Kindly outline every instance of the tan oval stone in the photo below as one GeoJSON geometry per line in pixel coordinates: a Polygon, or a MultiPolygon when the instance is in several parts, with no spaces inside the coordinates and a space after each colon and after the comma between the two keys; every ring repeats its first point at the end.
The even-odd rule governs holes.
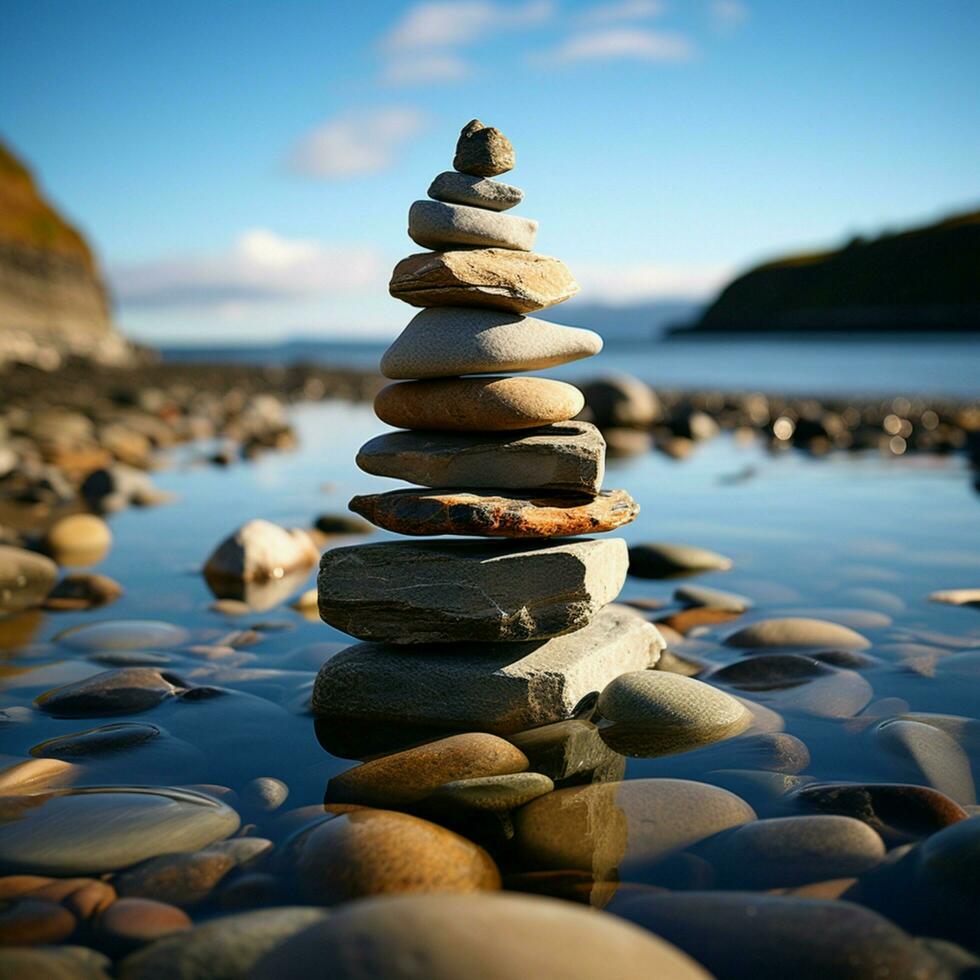
{"type": "Polygon", "coordinates": [[[504,311],[446,306],[419,312],[386,351],[381,360],[381,373],[391,379],[419,379],[452,377],[474,374],[498,374],[505,371],[533,371],[596,355],[602,348],[602,337],[590,330],[565,326],[504,311]]]}
{"type": "Polygon", "coordinates": [[[182,910],[166,903],[144,898],[121,898],[103,912],[98,921],[98,931],[102,937],[119,946],[130,947],[146,943],[174,933],[190,929],[193,924],[189,916],[182,910]]]}
{"type": "Polygon", "coordinates": [[[579,286],[565,264],[556,258],[535,253],[498,248],[474,248],[415,254],[402,259],[394,268],[388,289],[392,296],[414,306],[427,307],[457,306],[488,307],[524,314],[550,307],[565,301],[579,292],[579,286]]]}
{"type": "Polygon", "coordinates": [[[728,645],[743,648],[786,647],[841,647],[845,649],[863,649],[871,645],[866,638],[848,627],[824,620],[800,617],[787,617],[761,620],[744,627],[728,637],[725,641],[728,645]]]}
{"type": "Polygon", "coordinates": [[[514,814],[516,848],[531,868],[548,869],[576,869],[590,872],[597,878],[606,879],[618,872],[621,880],[632,866],[646,864],[728,828],[755,820],[755,812],[743,799],[725,790],[703,783],[677,779],[640,779],[567,788],[533,800],[514,814]]]}
{"type": "Polygon", "coordinates": [[[355,903],[274,950],[257,965],[252,980],[298,980],[327,974],[334,980],[477,980],[560,977],[564,980],[711,980],[696,962],[650,932],[627,925],[622,920],[558,900],[517,894],[454,896],[411,896],[355,903]]]}
{"type": "Polygon", "coordinates": [[[502,495],[484,496],[465,492],[449,493],[403,490],[379,494],[355,496],[350,502],[350,508],[382,528],[407,535],[456,535],[521,538],[563,537],[610,531],[633,521],[639,512],[639,506],[625,490],[604,491],[597,497],[518,496],[502,495]]]}
{"type": "Polygon", "coordinates": [[[345,802],[376,806],[402,806],[422,799],[444,783],[464,779],[521,772],[529,766],[527,756],[508,741],[491,734],[475,732],[449,737],[369,761],[346,771],[330,780],[325,797],[326,802],[345,802]]]}
{"type": "Polygon", "coordinates": [[[461,893],[500,889],[500,875],[491,857],[476,844],[438,825],[407,814],[386,810],[360,809],[331,818],[313,828],[302,841],[296,863],[296,871],[301,888],[317,903],[331,904],[371,895],[417,892],[448,892],[461,893]]]}
{"type": "Polygon", "coordinates": [[[584,401],[578,389],[566,383],[544,378],[487,377],[483,378],[459,378],[406,382],[389,385],[379,392],[374,401],[375,412],[382,421],[399,428],[463,431],[505,431],[532,428],[571,419],[582,409],[584,401]]]}

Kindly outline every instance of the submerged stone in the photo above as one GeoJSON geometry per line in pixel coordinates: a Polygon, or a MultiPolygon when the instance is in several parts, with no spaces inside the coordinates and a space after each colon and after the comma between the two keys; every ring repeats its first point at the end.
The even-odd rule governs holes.
{"type": "Polygon", "coordinates": [[[609,681],[625,671],[642,669],[655,663],[664,644],[655,628],[634,611],[616,604],[605,607],[587,627],[568,635],[540,643],[467,644],[412,647],[367,643],[357,645],[332,657],[321,669],[313,689],[312,706],[316,715],[482,730],[504,735],[571,717],[581,700],[603,689],[609,681]]]}
{"type": "Polygon", "coordinates": [[[456,542],[389,542],[340,548],[326,552],[321,560],[318,582],[320,615],[325,622],[360,639],[397,643],[489,642],[546,639],[582,628],[619,593],[626,576],[626,545],[621,539],[576,539],[558,544],[521,545],[456,542]]]}
{"type": "Polygon", "coordinates": [[[610,531],[633,521],[639,512],[639,506],[625,490],[602,491],[597,497],[494,494],[484,495],[464,491],[446,492],[402,490],[379,494],[354,496],[349,507],[382,528],[407,535],[457,535],[520,538],[561,537],[610,531]]]}
{"type": "Polygon", "coordinates": [[[21,548],[4,545],[0,545],[0,612],[15,612],[41,605],[54,584],[58,574],[57,567],[49,558],[21,548]]]}

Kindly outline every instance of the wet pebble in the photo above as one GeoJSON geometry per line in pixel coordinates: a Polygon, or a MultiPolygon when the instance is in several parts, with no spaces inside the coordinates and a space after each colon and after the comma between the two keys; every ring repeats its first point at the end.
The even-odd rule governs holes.
{"type": "Polygon", "coordinates": [[[186,685],[178,678],[149,667],[128,667],[106,671],[73,683],[56,688],[37,697],[34,702],[39,709],[57,717],[80,717],[135,713],[145,711],[186,689],[186,685]]]}
{"type": "Polygon", "coordinates": [[[555,785],[550,778],[534,771],[509,774],[480,777],[451,781],[442,785],[426,798],[426,804],[449,807],[455,809],[503,812],[511,810],[553,790],[555,785]]]}
{"type": "Polygon", "coordinates": [[[0,612],[11,613],[40,606],[49,593],[57,577],[57,567],[49,558],[18,547],[0,545],[0,612]]]}
{"type": "Polygon", "coordinates": [[[330,818],[307,831],[298,847],[295,870],[297,881],[304,893],[319,904],[333,904],[366,896],[407,892],[468,892],[500,889],[500,875],[492,859],[481,847],[441,826],[400,812],[359,808],[330,818]]]}
{"type": "Polygon", "coordinates": [[[696,962],[652,934],[629,926],[621,920],[551,899],[514,894],[455,896],[409,896],[356,903],[296,936],[267,955],[255,969],[252,980],[298,980],[324,974],[339,980],[424,977],[428,980],[485,980],[489,978],[554,976],[574,980],[608,977],[618,980],[709,980],[708,975],[696,962]]]}
{"type": "Polygon", "coordinates": [[[838,647],[846,649],[864,649],[870,645],[867,639],[850,628],[835,623],[813,618],[791,617],[764,619],[745,626],[728,636],[725,642],[730,646],[742,648],[791,647],[838,647]]]}
{"type": "Polygon", "coordinates": [[[167,649],[185,644],[189,637],[184,629],[162,621],[144,620],[109,620],[101,622],[81,625],[63,631],[54,637],[56,642],[74,649],[89,652],[113,650],[167,649]]]}
{"type": "Polygon", "coordinates": [[[703,606],[694,606],[664,616],[654,620],[658,627],[664,625],[674,630],[685,637],[696,629],[709,627],[728,622],[738,618],[741,614],[737,612],[703,606]]]}
{"type": "Polygon", "coordinates": [[[692,584],[686,584],[677,588],[674,592],[674,600],[686,606],[710,608],[735,613],[742,613],[751,608],[753,604],[751,599],[739,594],[692,584]]]}
{"type": "Polygon", "coordinates": [[[160,939],[126,957],[118,966],[117,974],[120,980],[162,980],[167,977],[183,980],[237,980],[248,976],[253,965],[268,951],[284,942],[292,935],[322,919],[327,913],[323,909],[299,906],[288,906],[247,912],[217,918],[196,926],[190,930],[160,939]]]}
{"type": "Polygon", "coordinates": [[[253,779],[241,791],[241,801],[243,808],[264,813],[273,812],[283,805],[289,794],[289,787],[281,780],[271,777],[266,776],[253,779]]]}
{"type": "Polygon", "coordinates": [[[77,611],[101,607],[112,603],[121,597],[124,590],[120,584],[108,576],[92,573],[80,573],[67,576],[59,581],[49,593],[44,603],[44,609],[51,611],[77,611]]]}
{"type": "Polygon", "coordinates": [[[327,802],[357,803],[374,806],[401,806],[420,800],[442,784],[454,780],[525,771],[529,765],[527,757],[511,743],[499,737],[484,733],[469,733],[449,737],[364,763],[330,779],[325,798],[327,802]]]}
{"type": "Polygon", "coordinates": [[[863,821],[888,840],[894,841],[927,836],[968,817],[962,806],[933,788],[904,784],[872,783],[859,784],[837,783],[822,783],[804,787],[794,795],[794,802],[801,807],[818,812],[845,815],[863,821]]]}
{"type": "Polygon", "coordinates": [[[874,730],[875,741],[904,773],[945,794],[961,805],[976,803],[975,787],[969,758],[960,745],[949,734],[930,724],[904,719],[890,719],[879,724],[874,730]]]}
{"type": "Polygon", "coordinates": [[[980,588],[961,588],[935,591],[929,594],[928,599],[933,602],[952,605],[970,605],[980,606],[980,588]]]}
{"type": "Polygon", "coordinates": [[[641,578],[660,579],[711,571],[725,571],[732,567],[732,560],[713,551],[690,545],[657,542],[635,545],[629,549],[629,575],[641,578]]]}
{"type": "Polygon", "coordinates": [[[170,788],[151,789],[121,787],[59,791],[38,797],[18,797],[23,803],[18,819],[0,824],[0,871],[7,873],[46,873],[60,876],[100,873],[126,867],[161,853],[197,849],[236,831],[240,820],[233,810],[215,800],[196,793],[170,788]]]}
{"type": "Polygon", "coordinates": [[[595,723],[580,719],[568,719],[509,735],[508,739],[530,759],[530,767],[557,782],[577,777],[580,782],[587,776],[594,782],[622,779],[626,761],[603,742],[595,723]],[[597,774],[610,773],[608,779],[597,778],[597,774]]]}
{"type": "Polygon", "coordinates": [[[72,934],[76,926],[75,916],[56,902],[30,898],[16,898],[11,900],[0,901],[0,946],[40,945],[60,942],[72,934]]]}
{"type": "Polygon", "coordinates": [[[115,951],[126,951],[174,933],[189,930],[193,924],[189,916],[182,910],[172,905],[144,898],[121,898],[102,913],[97,922],[96,934],[99,941],[115,951]]]}

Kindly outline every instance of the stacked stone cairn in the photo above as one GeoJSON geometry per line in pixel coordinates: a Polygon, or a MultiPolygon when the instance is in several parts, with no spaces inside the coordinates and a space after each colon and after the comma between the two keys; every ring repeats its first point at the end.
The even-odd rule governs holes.
{"type": "Polygon", "coordinates": [[[576,419],[584,397],[573,385],[536,376],[513,376],[595,355],[603,341],[591,331],[549,323],[526,315],[569,299],[579,289],[562,261],[532,252],[538,222],[507,213],[524,198],[520,189],[492,179],[514,167],[515,153],[505,135],[474,120],[461,131],[452,170],[435,177],[426,199],[410,207],[408,235],[427,251],[399,261],[390,280],[390,294],[421,309],[382,357],[381,371],[394,382],[379,392],[374,405],[378,418],[399,430],[373,438],[357,454],[362,471],[415,484],[416,488],[356,496],[349,507],[383,529],[411,536],[463,536],[482,540],[389,541],[332,549],[323,556],[317,584],[321,619],[364,642],[342,651],[322,666],[312,704],[318,717],[507,734],[572,717],[615,677],[654,665],[664,644],[655,628],[631,609],[613,604],[627,575],[627,547],[621,538],[582,537],[617,528],[635,519],[639,507],[625,490],[603,490],[605,443],[596,427],[576,419]]]}

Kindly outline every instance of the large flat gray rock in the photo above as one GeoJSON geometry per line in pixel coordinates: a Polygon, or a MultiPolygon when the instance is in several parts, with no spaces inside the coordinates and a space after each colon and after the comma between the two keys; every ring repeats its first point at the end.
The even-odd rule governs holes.
{"type": "Polygon", "coordinates": [[[357,464],[364,472],[433,488],[458,488],[533,489],[598,494],[604,477],[605,443],[598,429],[588,422],[568,421],[524,432],[488,434],[414,431],[392,432],[373,438],[357,454],[357,464]]]}
{"type": "Polygon", "coordinates": [[[571,634],[539,643],[440,644],[412,647],[373,643],[360,643],[337,654],[320,669],[311,699],[315,715],[478,730],[504,735],[568,718],[583,698],[602,689],[616,676],[655,664],[664,645],[658,631],[633,610],[613,603],[600,611],[588,626],[571,634]]]}
{"type": "Polygon", "coordinates": [[[592,539],[582,538],[555,543],[469,542],[435,540],[385,542],[331,549],[322,556],[318,581],[319,612],[325,622],[360,639],[392,643],[429,643],[523,641],[546,639],[583,628],[603,606],[615,599],[625,582],[628,560],[625,542],[617,538],[592,539]]]}
{"type": "Polygon", "coordinates": [[[590,330],[565,326],[509,312],[452,306],[421,310],[387,349],[381,360],[381,373],[392,379],[421,379],[542,369],[595,355],[602,349],[602,337],[590,330]]]}
{"type": "Polygon", "coordinates": [[[408,234],[418,245],[438,251],[461,245],[504,248],[528,251],[533,250],[538,224],[535,220],[463,205],[421,200],[411,204],[408,222],[408,234]]]}

